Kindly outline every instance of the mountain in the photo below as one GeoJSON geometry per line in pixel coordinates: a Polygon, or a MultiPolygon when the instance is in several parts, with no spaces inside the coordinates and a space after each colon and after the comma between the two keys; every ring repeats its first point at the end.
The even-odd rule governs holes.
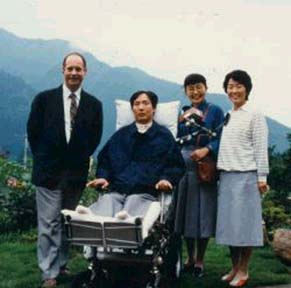
{"type": "MultiPolygon", "coordinates": [[[[62,81],[62,59],[64,55],[72,51],[81,51],[86,58],[88,66],[88,73],[84,83],[86,90],[100,99],[103,103],[105,117],[104,122],[104,132],[102,143],[106,141],[115,129],[115,111],[114,100],[118,98],[127,100],[134,91],[141,90],[153,90],[158,94],[161,102],[180,99],[185,105],[187,102],[181,85],[154,77],[137,68],[125,67],[112,67],[98,60],[91,54],[74,47],[68,41],[58,40],[24,39],[0,28],[0,107],[1,111],[0,118],[0,135],[6,135],[0,139],[0,147],[11,150],[11,154],[16,155],[22,151],[25,129],[25,124],[31,100],[38,91],[58,86],[62,81]]],[[[291,132],[289,128],[272,119],[267,118],[270,132],[270,146],[276,145],[276,151],[285,151],[288,147],[286,135],[291,132]]],[[[231,107],[226,95],[216,94],[211,94],[207,96],[210,102],[217,104],[226,111],[231,107]]]]}
{"type": "MultiPolygon", "coordinates": [[[[21,38],[5,30],[0,28],[0,69],[10,74],[21,78],[28,84],[38,90],[42,90],[47,88],[51,88],[54,83],[60,83],[61,79],[61,65],[63,58],[63,56],[72,51],[81,50],[71,46],[71,45],[68,41],[60,40],[52,40],[30,39],[21,38]]],[[[97,72],[110,69],[110,66],[99,61],[91,54],[84,52],[86,58],[90,67],[92,76],[89,75],[89,80],[97,72]]]]}
{"type": "Polygon", "coordinates": [[[3,152],[9,151],[12,156],[18,156],[22,154],[26,122],[29,111],[29,105],[31,101],[32,97],[36,92],[20,78],[11,75],[5,72],[0,70],[0,136],[0,150],[3,154],[3,152]]]}

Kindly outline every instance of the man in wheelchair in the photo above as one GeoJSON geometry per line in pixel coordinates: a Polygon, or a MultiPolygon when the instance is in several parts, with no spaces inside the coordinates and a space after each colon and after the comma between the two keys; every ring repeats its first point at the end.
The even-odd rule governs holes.
{"type": "Polygon", "coordinates": [[[103,148],[98,157],[98,165],[96,175],[96,179],[87,184],[91,187],[100,187],[104,189],[110,188],[111,192],[103,195],[99,199],[90,209],[97,215],[124,218],[130,216],[144,216],[150,204],[157,199],[157,190],[171,190],[178,183],[184,172],[184,163],[179,149],[173,137],[168,129],[156,123],[153,119],[155,111],[158,101],[158,97],[152,91],[138,91],[131,96],[130,101],[131,107],[135,118],[135,122],[128,126],[122,128],[115,133],[103,148]]]}
{"type": "MultiPolygon", "coordinates": [[[[145,220],[151,212],[150,207],[158,198],[158,190],[165,191],[171,190],[177,185],[185,170],[185,165],[180,150],[171,133],[167,128],[156,123],[154,117],[158,101],[157,95],[150,91],[138,91],[131,96],[130,103],[135,121],[130,125],[120,128],[109,140],[99,154],[96,175],[96,179],[88,183],[88,187],[99,187],[106,192],[99,197],[98,201],[89,207],[94,214],[109,219],[115,218],[118,223],[104,223],[100,228],[106,236],[100,237],[100,243],[105,243],[105,247],[130,247],[129,234],[133,231],[130,227],[142,224],[138,221],[134,221],[132,226],[123,223],[128,219],[134,219],[145,220]],[[123,239],[122,232],[127,235],[123,239]],[[123,240],[118,240],[118,234],[123,240]]],[[[169,239],[164,239],[164,245],[162,239],[157,239],[155,245],[160,246],[155,248],[156,253],[160,253],[150,258],[154,265],[151,271],[154,277],[145,287],[159,287],[159,280],[156,276],[159,272],[157,268],[161,253],[165,254],[165,250],[169,250],[168,244],[169,239]]],[[[130,255],[138,256],[140,263],[144,255],[146,245],[135,250],[125,249],[130,255]]],[[[99,245],[90,245],[95,248],[94,253],[96,255],[99,245]]],[[[163,237],[162,232],[158,232],[156,237],[163,237]]],[[[98,257],[95,257],[95,261],[100,262],[98,257]]],[[[79,287],[92,287],[83,285],[79,287]]],[[[144,287],[137,285],[133,287],[144,287]]],[[[119,283],[117,287],[122,287],[119,283]]]]}

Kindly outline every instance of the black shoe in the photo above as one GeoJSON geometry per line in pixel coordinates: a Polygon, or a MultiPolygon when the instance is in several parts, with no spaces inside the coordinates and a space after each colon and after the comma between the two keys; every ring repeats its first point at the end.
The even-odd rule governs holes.
{"type": "Polygon", "coordinates": [[[200,278],[204,276],[204,269],[202,267],[196,266],[195,268],[194,266],[194,270],[193,274],[195,278],[200,278]]]}
{"type": "Polygon", "coordinates": [[[52,278],[47,279],[43,280],[40,287],[43,288],[55,288],[57,287],[57,283],[56,279],[52,278]]]}
{"type": "Polygon", "coordinates": [[[68,267],[64,266],[60,268],[59,274],[62,276],[70,276],[72,273],[70,269],[68,267]]]}
{"type": "Polygon", "coordinates": [[[184,273],[193,273],[194,271],[194,264],[184,264],[181,272],[184,273]]]}

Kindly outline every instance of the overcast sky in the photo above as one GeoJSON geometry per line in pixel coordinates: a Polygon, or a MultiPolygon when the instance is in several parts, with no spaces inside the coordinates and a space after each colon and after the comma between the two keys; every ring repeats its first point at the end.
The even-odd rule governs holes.
{"type": "Polygon", "coordinates": [[[186,75],[192,72],[203,73],[208,80],[209,92],[223,93],[222,82],[226,73],[238,68],[247,70],[253,79],[254,89],[250,96],[251,102],[269,116],[291,127],[291,63],[290,59],[291,51],[291,0],[229,0],[211,1],[181,0],[177,1],[163,0],[85,0],[81,1],[71,0],[1,0],[0,19],[0,27],[25,38],[60,39],[68,40],[92,53],[100,60],[114,66],[128,66],[137,67],[154,76],[181,83],[186,75]]]}

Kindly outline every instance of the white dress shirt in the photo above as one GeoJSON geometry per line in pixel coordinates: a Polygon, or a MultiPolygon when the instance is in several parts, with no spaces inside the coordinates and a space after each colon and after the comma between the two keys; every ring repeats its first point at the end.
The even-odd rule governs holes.
{"type": "Polygon", "coordinates": [[[221,138],[217,165],[218,169],[228,171],[238,171],[240,172],[256,170],[258,175],[258,181],[266,181],[266,177],[269,172],[268,155],[268,130],[265,118],[262,114],[255,110],[247,103],[237,110],[230,111],[230,119],[227,125],[223,127],[223,130],[221,138]]]}
{"type": "Polygon", "coordinates": [[[71,121],[70,112],[71,102],[71,98],[69,97],[72,93],[76,95],[76,99],[77,107],[78,107],[80,101],[81,93],[81,87],[73,93],[73,92],[69,90],[67,86],[64,83],[63,86],[63,94],[64,112],[64,119],[65,131],[66,139],[67,143],[69,143],[71,134],[71,121]]]}

